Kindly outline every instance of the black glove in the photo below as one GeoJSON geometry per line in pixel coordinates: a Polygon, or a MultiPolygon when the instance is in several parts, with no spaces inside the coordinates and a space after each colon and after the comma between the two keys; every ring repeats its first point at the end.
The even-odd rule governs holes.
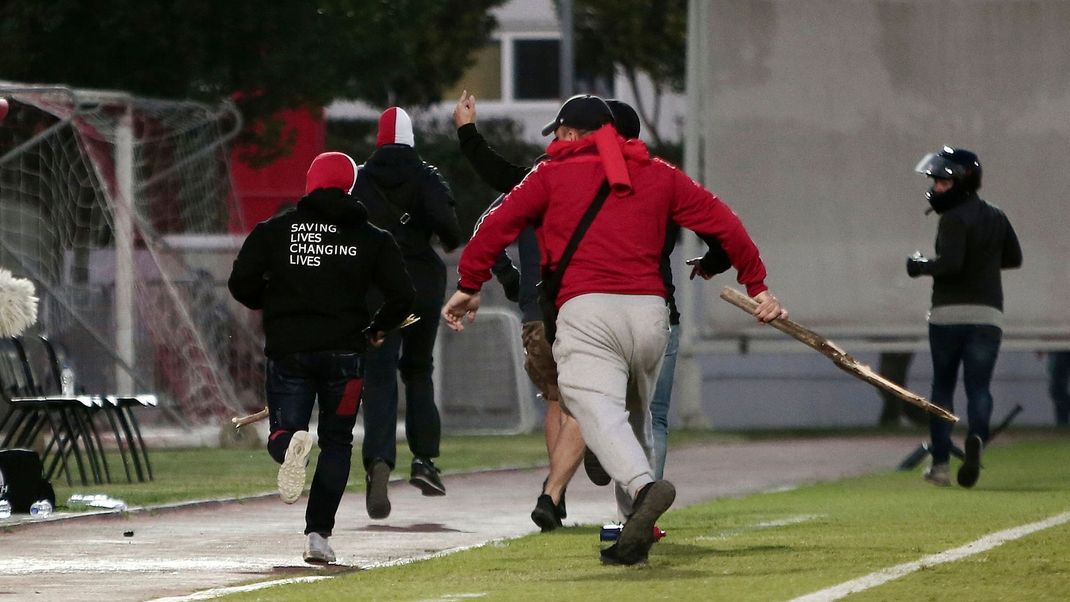
{"type": "Polygon", "coordinates": [[[520,291],[520,272],[515,268],[497,275],[497,279],[503,288],[504,293],[507,299],[512,302],[518,302],[520,291]]]}
{"type": "Polygon", "coordinates": [[[908,257],[906,261],[906,269],[909,277],[916,278],[926,273],[926,268],[931,261],[918,253],[908,257]]]}

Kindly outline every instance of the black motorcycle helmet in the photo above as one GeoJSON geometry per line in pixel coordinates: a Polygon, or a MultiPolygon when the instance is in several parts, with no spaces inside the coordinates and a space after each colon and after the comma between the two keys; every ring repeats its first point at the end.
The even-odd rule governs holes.
{"type": "Polygon", "coordinates": [[[976,154],[968,150],[944,146],[939,152],[927,154],[915,167],[915,171],[932,178],[949,179],[954,183],[950,189],[942,193],[935,193],[931,187],[925,196],[936,213],[941,213],[961,203],[974,194],[981,187],[982,175],[982,167],[976,154]]]}

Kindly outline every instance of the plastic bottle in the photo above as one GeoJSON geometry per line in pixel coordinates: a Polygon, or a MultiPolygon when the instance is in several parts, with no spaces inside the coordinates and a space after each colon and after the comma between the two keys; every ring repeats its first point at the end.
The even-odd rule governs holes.
{"type": "Polygon", "coordinates": [[[608,523],[603,525],[600,531],[600,544],[603,549],[610,547],[616,542],[620,535],[623,525],[620,523],[608,523]]]}
{"type": "Polygon", "coordinates": [[[30,513],[31,518],[44,518],[50,515],[54,509],[48,500],[38,500],[31,505],[29,515],[30,513]]]}
{"type": "Polygon", "coordinates": [[[9,502],[5,499],[0,499],[0,519],[5,519],[11,517],[11,507],[9,502]]]}

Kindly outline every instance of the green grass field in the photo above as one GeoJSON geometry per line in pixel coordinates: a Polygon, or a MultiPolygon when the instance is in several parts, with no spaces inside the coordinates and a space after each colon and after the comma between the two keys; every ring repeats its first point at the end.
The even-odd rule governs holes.
{"type": "MultiPolygon", "coordinates": [[[[282,586],[228,597],[234,600],[553,600],[787,600],[903,563],[964,545],[988,534],[1070,512],[1070,437],[1006,442],[991,449],[984,459],[988,467],[976,489],[936,488],[919,480],[919,471],[890,472],[792,490],[717,501],[667,513],[659,523],[670,536],[654,546],[648,567],[602,567],[598,560],[597,526],[571,527],[402,566],[350,573],[317,583],[282,586]]],[[[1062,600],[1070,598],[1070,523],[1064,523],[956,561],[929,567],[848,597],[853,600],[1062,600]]]]}

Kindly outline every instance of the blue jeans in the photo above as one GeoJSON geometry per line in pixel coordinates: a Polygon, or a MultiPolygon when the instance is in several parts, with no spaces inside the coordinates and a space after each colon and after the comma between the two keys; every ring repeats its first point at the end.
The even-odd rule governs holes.
{"type": "Polygon", "coordinates": [[[673,385],[677,354],[680,341],[680,325],[670,325],[670,333],[662,364],[650,406],[654,447],[654,478],[659,480],[663,478],[665,464],[667,452],[667,442],[670,404],[673,385]]]}
{"type": "Polygon", "coordinates": [[[353,430],[359,405],[362,385],[362,360],[359,353],[348,351],[320,351],[289,354],[268,358],[266,368],[266,389],[271,433],[266,447],[273,459],[281,465],[294,431],[308,430],[314,405],[318,402],[318,443],[320,451],[306,509],[306,534],[315,532],[328,537],[332,532],[338,507],[348,481],[351,463],[353,430]]]}
{"type": "MultiPolygon", "coordinates": [[[[959,365],[963,365],[963,382],[967,398],[968,437],[978,435],[984,443],[989,439],[989,425],[993,406],[990,385],[1003,333],[999,327],[979,324],[953,324],[949,325],[929,324],[929,335],[933,366],[932,403],[953,412],[953,400],[959,365]]],[[[931,453],[934,463],[947,463],[950,457],[952,424],[934,416],[930,416],[931,453]]]]}
{"type": "Polygon", "coordinates": [[[375,460],[383,460],[392,470],[396,462],[396,435],[398,404],[397,375],[399,371],[405,385],[406,401],[405,426],[406,437],[412,456],[430,459],[438,457],[441,435],[440,416],[434,400],[433,371],[433,353],[440,318],[441,298],[418,296],[411,311],[421,319],[407,328],[390,332],[381,346],[366,353],[366,364],[363,406],[365,431],[362,449],[363,463],[367,470],[375,460]]]}
{"type": "Polygon", "coordinates": [[[1049,352],[1048,364],[1049,374],[1049,393],[1054,405],[1056,421],[1056,425],[1067,426],[1070,422],[1070,351],[1049,352]]]}

